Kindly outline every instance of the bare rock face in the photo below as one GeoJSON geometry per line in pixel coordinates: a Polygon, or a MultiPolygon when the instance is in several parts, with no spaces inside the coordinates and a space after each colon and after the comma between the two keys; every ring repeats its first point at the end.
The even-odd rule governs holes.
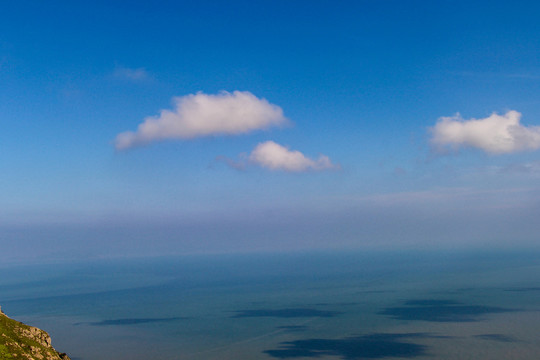
{"type": "Polygon", "coordinates": [[[51,339],[47,332],[40,329],[23,324],[6,316],[0,309],[0,359],[5,360],[17,360],[21,359],[30,360],[70,360],[68,356],[64,353],[60,353],[51,346],[51,339]]]}
{"type": "Polygon", "coordinates": [[[18,329],[18,332],[21,336],[34,339],[34,340],[40,344],[45,347],[51,347],[51,339],[49,335],[44,331],[34,327],[29,326],[26,328],[22,328],[18,329]]]}

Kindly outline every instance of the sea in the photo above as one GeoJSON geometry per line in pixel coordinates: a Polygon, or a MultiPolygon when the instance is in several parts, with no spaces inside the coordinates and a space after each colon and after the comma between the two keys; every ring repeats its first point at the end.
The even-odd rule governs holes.
{"type": "Polygon", "coordinates": [[[139,360],[314,359],[540,359],[540,253],[536,251],[412,251],[349,251],[224,255],[199,255],[79,261],[34,265],[0,265],[0,306],[9,317],[50,332],[55,349],[67,353],[74,360],[139,360]]]}

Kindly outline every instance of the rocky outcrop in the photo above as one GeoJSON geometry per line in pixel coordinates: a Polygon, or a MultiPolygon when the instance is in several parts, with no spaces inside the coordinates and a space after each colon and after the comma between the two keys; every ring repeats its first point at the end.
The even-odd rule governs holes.
{"type": "Polygon", "coordinates": [[[64,353],[60,353],[51,346],[51,339],[47,332],[37,328],[29,326],[14,320],[5,315],[0,308],[0,359],[5,360],[69,360],[69,357],[64,353]]]}

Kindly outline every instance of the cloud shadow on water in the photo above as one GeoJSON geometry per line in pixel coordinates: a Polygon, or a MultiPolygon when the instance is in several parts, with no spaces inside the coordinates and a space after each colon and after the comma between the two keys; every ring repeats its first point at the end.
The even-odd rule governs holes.
{"type": "Polygon", "coordinates": [[[410,300],[405,302],[404,306],[396,307],[387,307],[378,314],[386,315],[399,320],[409,320],[439,322],[472,322],[482,320],[482,315],[508,312],[516,310],[490,306],[476,305],[467,305],[451,300],[424,299],[426,300],[410,300]]]}
{"type": "Polygon", "coordinates": [[[513,338],[506,335],[500,334],[480,334],[478,335],[474,335],[474,337],[479,339],[486,340],[501,342],[515,342],[517,341],[513,338]]]}
{"type": "Polygon", "coordinates": [[[290,325],[286,326],[278,326],[277,329],[282,330],[284,330],[288,332],[299,332],[306,331],[308,327],[304,325],[290,325]]]}
{"type": "Polygon", "coordinates": [[[356,302],[339,302],[333,303],[327,302],[324,302],[320,303],[316,303],[312,305],[319,306],[354,306],[359,304],[356,302]]]}
{"type": "Polygon", "coordinates": [[[426,355],[427,346],[409,342],[403,340],[410,338],[427,338],[432,336],[422,333],[388,334],[382,334],[376,333],[367,335],[337,339],[304,339],[281,343],[281,348],[272,350],[266,350],[263,352],[272,357],[281,359],[306,357],[317,358],[327,356],[336,356],[345,360],[368,359],[378,359],[390,357],[412,358],[426,355]]]}
{"type": "Polygon", "coordinates": [[[540,291],[540,287],[520,287],[516,288],[509,288],[504,290],[504,291],[511,292],[535,292],[540,291]]]}
{"type": "Polygon", "coordinates": [[[461,305],[461,303],[454,300],[449,300],[429,299],[421,299],[417,300],[409,300],[404,302],[404,305],[411,306],[444,306],[457,305],[461,305]]]}
{"type": "Polygon", "coordinates": [[[311,317],[333,317],[341,314],[340,312],[330,311],[324,311],[315,309],[307,308],[288,308],[284,309],[266,309],[248,310],[244,310],[236,311],[236,314],[231,317],[235,318],[262,317],[292,318],[311,317]]]}
{"type": "Polygon", "coordinates": [[[115,319],[105,320],[97,322],[89,322],[77,323],[73,325],[83,325],[100,326],[123,325],[133,325],[149,323],[157,323],[170,322],[172,321],[189,319],[185,317],[172,317],[168,318],[131,318],[115,319]]]}

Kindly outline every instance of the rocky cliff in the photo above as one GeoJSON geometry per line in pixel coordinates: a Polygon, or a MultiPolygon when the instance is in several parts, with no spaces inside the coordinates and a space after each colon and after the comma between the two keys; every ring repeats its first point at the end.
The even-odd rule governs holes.
{"type": "Polygon", "coordinates": [[[51,338],[45,331],[23,324],[8,317],[4,314],[0,307],[0,359],[5,360],[70,360],[66,354],[57,352],[51,345],[51,338]]]}

